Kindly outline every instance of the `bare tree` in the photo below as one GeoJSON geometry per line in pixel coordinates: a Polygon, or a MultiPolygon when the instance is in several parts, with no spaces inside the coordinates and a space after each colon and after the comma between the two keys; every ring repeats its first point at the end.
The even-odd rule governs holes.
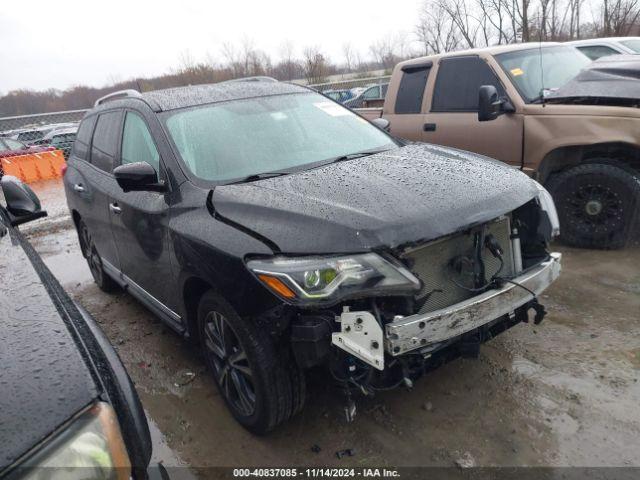
{"type": "Polygon", "coordinates": [[[392,68],[397,62],[399,58],[397,51],[397,39],[390,34],[381,37],[372,44],[370,45],[369,50],[378,66],[386,70],[392,68]]]}
{"type": "Polygon", "coordinates": [[[426,1],[423,5],[419,17],[419,21],[415,28],[415,33],[425,55],[442,53],[454,50],[458,48],[459,40],[455,23],[445,11],[440,3],[436,2],[426,1]]]}
{"type": "Polygon", "coordinates": [[[309,84],[316,84],[325,82],[329,72],[329,66],[326,58],[318,46],[309,46],[304,49],[303,57],[304,67],[303,65],[305,77],[309,84]]]}
{"type": "Polygon", "coordinates": [[[480,26],[477,18],[473,13],[471,4],[465,0],[438,0],[440,8],[449,17],[456,27],[458,32],[461,37],[461,41],[469,48],[475,48],[477,45],[477,37],[480,26]]]}
{"type": "Polygon", "coordinates": [[[603,17],[602,19],[604,36],[623,36],[628,35],[632,27],[638,23],[640,12],[639,0],[603,0],[603,17]]]}
{"type": "Polygon", "coordinates": [[[232,43],[228,42],[224,42],[221,47],[221,52],[223,57],[226,61],[227,66],[231,72],[233,78],[238,78],[244,75],[243,65],[242,64],[240,55],[236,48],[232,43]]]}
{"type": "Polygon", "coordinates": [[[295,47],[292,41],[286,40],[282,42],[279,48],[279,54],[280,60],[273,68],[273,75],[280,80],[292,80],[302,75],[302,69],[300,63],[295,55],[295,47]]]}
{"type": "Polygon", "coordinates": [[[346,71],[350,72],[354,70],[355,53],[352,46],[350,42],[345,42],[342,47],[342,51],[344,58],[346,71]]]}

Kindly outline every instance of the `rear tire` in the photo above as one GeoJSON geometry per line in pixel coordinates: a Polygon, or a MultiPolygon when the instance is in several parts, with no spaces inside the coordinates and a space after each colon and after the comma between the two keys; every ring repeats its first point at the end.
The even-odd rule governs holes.
{"type": "Polygon", "coordinates": [[[613,165],[601,163],[592,163],[577,166],[551,177],[547,185],[556,203],[560,221],[560,240],[569,245],[586,248],[611,249],[621,248],[625,245],[632,230],[636,228],[638,215],[637,210],[640,203],[640,178],[624,169],[613,165]]]}
{"type": "Polygon", "coordinates": [[[305,384],[304,373],[287,352],[287,349],[280,349],[265,329],[259,327],[252,320],[240,317],[230,305],[219,295],[212,291],[208,291],[203,295],[198,308],[198,329],[203,355],[224,400],[235,419],[248,430],[257,434],[265,434],[288,419],[303,408],[305,394],[305,384]]]}
{"type": "Polygon", "coordinates": [[[97,250],[87,227],[85,223],[80,218],[77,225],[80,246],[82,253],[88,264],[90,270],[95,282],[102,291],[109,293],[116,291],[119,288],[117,283],[104,271],[102,260],[97,250]]]}

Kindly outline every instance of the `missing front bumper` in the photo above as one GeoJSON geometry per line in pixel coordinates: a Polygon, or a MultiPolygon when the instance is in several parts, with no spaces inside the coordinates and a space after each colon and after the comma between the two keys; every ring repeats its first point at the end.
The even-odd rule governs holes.
{"type": "Polygon", "coordinates": [[[521,286],[510,283],[505,284],[501,289],[487,291],[470,299],[437,311],[405,317],[385,325],[385,349],[391,356],[398,356],[413,350],[446,341],[464,334],[512,312],[532,300],[532,292],[538,295],[557,279],[561,270],[561,253],[552,253],[548,260],[512,280],[521,286]]]}

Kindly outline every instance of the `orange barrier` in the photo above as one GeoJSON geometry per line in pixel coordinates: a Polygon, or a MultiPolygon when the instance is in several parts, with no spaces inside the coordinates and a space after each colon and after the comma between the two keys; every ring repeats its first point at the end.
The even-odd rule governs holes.
{"type": "Polygon", "coordinates": [[[0,158],[0,165],[5,175],[12,175],[17,177],[26,183],[30,183],[42,180],[57,178],[62,177],[62,167],[65,163],[63,152],[59,150],[48,151],[4,158],[0,158]]]}

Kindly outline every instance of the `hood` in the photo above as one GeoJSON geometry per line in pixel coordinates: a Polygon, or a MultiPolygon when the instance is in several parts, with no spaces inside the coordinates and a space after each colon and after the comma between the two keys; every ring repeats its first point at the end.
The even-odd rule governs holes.
{"type": "Polygon", "coordinates": [[[522,205],[537,195],[537,187],[525,174],[502,163],[472,153],[424,144],[415,144],[363,158],[336,163],[298,173],[242,184],[219,186],[213,192],[212,203],[217,215],[269,240],[285,253],[331,253],[354,252],[386,247],[393,248],[404,244],[434,239],[482,222],[491,220],[522,205]]]}
{"type": "Polygon", "coordinates": [[[581,101],[580,103],[593,103],[609,105],[627,105],[640,103],[640,55],[615,55],[600,58],[583,69],[579,74],[566,84],[545,98],[546,102],[561,103],[581,101]]]}
{"type": "MultiPolygon", "coordinates": [[[[9,234],[0,235],[0,310],[3,314],[0,319],[0,478],[3,468],[10,465],[98,397],[100,392],[70,330],[58,309],[39,275],[26,252],[21,248],[22,234],[9,228],[9,234]]],[[[0,231],[3,225],[2,211],[0,211],[0,231]]]]}

